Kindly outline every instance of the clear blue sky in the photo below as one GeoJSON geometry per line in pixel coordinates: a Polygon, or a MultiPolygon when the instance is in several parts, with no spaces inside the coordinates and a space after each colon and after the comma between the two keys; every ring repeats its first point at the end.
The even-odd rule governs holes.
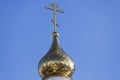
{"type": "MultiPolygon", "coordinates": [[[[66,12],[64,14],[60,13],[57,14],[57,20],[59,24],[60,22],[60,27],[58,28],[57,29],[60,34],[60,39],[61,44],[65,51],[67,53],[72,57],[76,65],[76,70],[73,76],[73,80],[120,80],[120,0],[56,0],[57,3],[59,4],[59,9],[62,9],[66,12]]],[[[38,63],[41,58],[46,54],[50,47],[52,42],[52,39],[53,25],[50,21],[53,17],[52,11],[51,11],[44,9],[44,6],[49,5],[50,3],[55,1],[55,0],[5,0],[0,0],[0,80],[41,80],[41,79],[38,74],[38,63]]]]}

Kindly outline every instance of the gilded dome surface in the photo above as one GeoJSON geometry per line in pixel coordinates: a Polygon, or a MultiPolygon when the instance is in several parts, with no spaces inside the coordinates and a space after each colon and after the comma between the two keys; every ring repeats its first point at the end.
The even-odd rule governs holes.
{"type": "Polygon", "coordinates": [[[72,60],[64,51],[60,45],[60,44],[58,40],[58,34],[59,33],[55,32],[53,34],[53,42],[51,47],[47,54],[41,59],[38,66],[39,70],[39,74],[40,74],[42,78],[46,78],[52,76],[60,76],[71,77],[74,72],[75,68],[74,62],[72,60]]]}

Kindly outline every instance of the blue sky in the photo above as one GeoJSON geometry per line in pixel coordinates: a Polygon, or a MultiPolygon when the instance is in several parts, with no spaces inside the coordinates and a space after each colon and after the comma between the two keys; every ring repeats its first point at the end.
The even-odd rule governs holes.
{"type": "Polygon", "coordinates": [[[0,80],[41,80],[41,77],[39,77],[38,72],[38,63],[41,58],[46,54],[50,47],[52,42],[52,39],[53,25],[50,21],[53,17],[52,11],[51,11],[44,9],[44,6],[46,6],[50,4],[54,1],[58,3],[59,7],[59,9],[63,9],[65,12],[64,14],[60,13],[57,13],[57,20],[61,27],[57,28],[58,33],[59,31],[60,36],[59,40],[66,53],[68,53],[73,59],[76,65],[76,70],[73,76],[73,80],[120,80],[120,0],[0,0],[0,80]]]}

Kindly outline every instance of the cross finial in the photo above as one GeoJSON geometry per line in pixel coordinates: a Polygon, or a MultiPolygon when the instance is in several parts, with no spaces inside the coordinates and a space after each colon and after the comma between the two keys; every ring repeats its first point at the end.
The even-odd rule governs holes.
{"type": "Polygon", "coordinates": [[[54,3],[50,5],[54,7],[52,8],[46,6],[45,8],[51,10],[53,10],[54,14],[54,18],[55,19],[51,20],[54,24],[54,32],[56,32],[56,27],[59,27],[59,25],[56,20],[56,12],[59,12],[64,13],[64,11],[62,10],[57,10],[57,6],[58,7],[56,3],[54,3]]]}

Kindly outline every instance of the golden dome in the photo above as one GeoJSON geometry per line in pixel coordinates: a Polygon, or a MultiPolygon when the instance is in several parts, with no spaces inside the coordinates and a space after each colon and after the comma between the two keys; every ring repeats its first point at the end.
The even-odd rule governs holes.
{"type": "Polygon", "coordinates": [[[42,78],[46,78],[52,76],[60,76],[71,77],[75,69],[75,67],[74,63],[70,57],[66,54],[60,45],[60,44],[58,40],[58,36],[59,36],[57,32],[54,32],[53,35],[53,42],[51,47],[47,54],[41,59],[38,66],[39,70],[39,74],[40,74],[42,78]]]}

